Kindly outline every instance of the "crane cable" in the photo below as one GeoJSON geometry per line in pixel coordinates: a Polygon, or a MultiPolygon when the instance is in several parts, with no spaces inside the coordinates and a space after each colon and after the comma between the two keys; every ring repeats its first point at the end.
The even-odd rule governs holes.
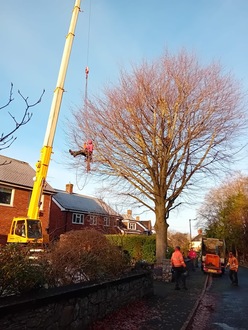
{"type": "MultiPolygon", "coordinates": [[[[89,2],[89,18],[88,29],[88,33],[87,52],[87,65],[85,69],[86,80],[85,85],[85,97],[84,104],[85,112],[87,112],[88,106],[88,81],[89,69],[88,65],[89,59],[90,38],[91,19],[91,0],[89,2]]],[[[90,167],[91,157],[93,157],[89,154],[89,150],[88,152],[88,156],[86,159],[86,169],[87,173],[90,172],[90,167]]]]}
{"type": "Polygon", "coordinates": [[[87,48],[86,66],[85,71],[85,76],[86,80],[85,85],[85,104],[87,110],[88,91],[88,84],[89,66],[88,67],[89,59],[89,55],[90,41],[91,23],[91,0],[89,0],[89,18],[88,25],[87,48]]]}
{"type": "MultiPolygon", "coordinates": [[[[88,91],[88,85],[89,67],[88,65],[89,61],[89,57],[90,39],[91,21],[91,0],[89,0],[89,15],[88,26],[87,45],[86,68],[85,66],[85,87],[84,104],[84,108],[87,112],[88,91]]],[[[79,190],[83,190],[83,189],[87,183],[87,178],[85,178],[85,181],[82,187],[79,187],[79,183],[81,180],[79,177],[79,172],[78,174],[79,167],[77,167],[76,172],[76,181],[77,187],[79,190]]],[[[88,171],[87,172],[88,174],[88,171]]]]}
{"type": "Polygon", "coordinates": [[[86,66],[85,71],[86,76],[85,89],[85,97],[84,104],[87,110],[88,91],[88,82],[89,68],[90,67],[86,66]]]}

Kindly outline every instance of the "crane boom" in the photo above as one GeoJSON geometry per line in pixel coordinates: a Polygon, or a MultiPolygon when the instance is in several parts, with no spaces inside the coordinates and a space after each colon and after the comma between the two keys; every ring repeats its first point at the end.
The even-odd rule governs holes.
{"type": "MultiPolygon", "coordinates": [[[[36,164],[36,173],[27,215],[27,219],[21,218],[14,218],[12,222],[10,234],[8,236],[8,242],[21,242],[26,243],[31,241],[28,236],[28,221],[35,220],[35,224],[41,229],[41,225],[38,221],[39,217],[39,212],[41,199],[43,192],[48,170],[52,152],[52,148],[62,99],[64,90],[64,84],[73,42],[79,11],[80,13],[80,0],[76,0],[73,10],[68,34],[67,34],[63,53],[59,72],[56,87],[54,91],[48,122],[43,145],[40,155],[40,159],[36,164]],[[23,231],[24,234],[16,236],[15,234],[18,226],[18,222],[23,225],[24,230],[23,231]]],[[[42,237],[39,237],[39,241],[41,241],[42,237]]]]}
{"type": "Polygon", "coordinates": [[[36,165],[36,175],[33,188],[27,215],[28,218],[37,219],[39,215],[40,202],[46,178],[51,157],[53,142],[55,134],[63,94],[64,90],[64,84],[69,61],[71,51],[72,47],[77,20],[80,9],[80,0],[76,0],[72,15],[69,31],[67,35],[60,67],[57,83],[55,88],[52,102],[45,136],[40,158],[36,165]]]}

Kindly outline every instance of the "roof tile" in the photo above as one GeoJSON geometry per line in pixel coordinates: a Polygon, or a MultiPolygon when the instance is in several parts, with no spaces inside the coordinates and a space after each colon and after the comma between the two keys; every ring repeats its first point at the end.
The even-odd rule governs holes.
{"type": "MultiPolygon", "coordinates": [[[[8,185],[15,185],[30,189],[32,189],[34,181],[33,180],[36,174],[34,169],[26,162],[18,160],[1,155],[0,156],[0,183],[8,185]]],[[[54,189],[48,184],[46,184],[44,191],[54,192],[54,189]]]]}
{"type": "Polygon", "coordinates": [[[60,206],[62,208],[69,211],[86,212],[91,213],[91,212],[95,214],[96,213],[103,215],[113,215],[118,216],[120,215],[116,212],[109,206],[106,203],[99,199],[74,193],[69,193],[64,191],[58,190],[56,190],[56,194],[52,197],[60,206]]]}

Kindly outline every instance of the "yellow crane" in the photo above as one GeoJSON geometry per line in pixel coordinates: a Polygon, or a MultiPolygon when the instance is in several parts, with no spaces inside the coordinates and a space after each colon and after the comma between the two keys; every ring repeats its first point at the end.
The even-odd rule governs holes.
{"type": "Polygon", "coordinates": [[[41,148],[40,158],[36,165],[36,173],[27,215],[26,217],[15,217],[12,221],[10,232],[7,239],[7,243],[43,243],[43,238],[41,222],[39,218],[39,213],[43,191],[46,180],[51,157],[54,138],[64,90],[64,84],[67,70],[72,47],[79,11],[80,13],[80,0],[76,0],[73,10],[68,34],[67,34],[59,72],[56,87],[54,91],[46,132],[42,149],[41,148]]]}

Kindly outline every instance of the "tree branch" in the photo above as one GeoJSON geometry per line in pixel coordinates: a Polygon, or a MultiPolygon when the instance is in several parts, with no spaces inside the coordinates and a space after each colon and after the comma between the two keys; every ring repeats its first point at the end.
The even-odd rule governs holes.
{"type": "MultiPolygon", "coordinates": [[[[26,125],[31,119],[33,114],[29,112],[29,109],[36,106],[36,105],[40,103],[45,92],[45,90],[42,91],[41,95],[37,101],[32,104],[29,104],[28,99],[28,97],[24,97],[20,91],[18,89],[18,93],[21,97],[25,103],[26,106],[23,115],[19,121],[16,118],[9,110],[8,112],[9,116],[10,116],[14,123],[14,128],[12,129],[7,133],[2,133],[0,137],[0,150],[6,149],[8,148],[13,144],[16,139],[13,134],[22,126],[26,125]]],[[[9,104],[15,99],[12,97],[13,93],[13,84],[11,83],[9,98],[8,102],[3,106],[0,109],[0,110],[5,108],[9,106],[9,104]]]]}

